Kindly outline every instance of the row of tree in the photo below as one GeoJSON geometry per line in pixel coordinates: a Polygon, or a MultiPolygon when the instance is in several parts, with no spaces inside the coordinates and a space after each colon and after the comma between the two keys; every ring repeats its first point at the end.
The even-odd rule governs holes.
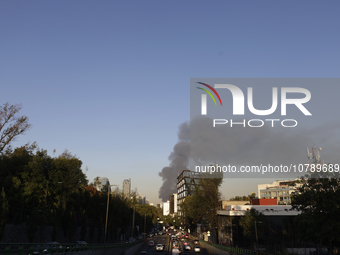
{"type": "Polygon", "coordinates": [[[113,194],[98,191],[93,187],[88,185],[88,180],[82,170],[82,161],[67,151],[56,157],[49,156],[46,150],[38,149],[35,143],[12,149],[11,144],[19,135],[25,133],[31,126],[27,116],[20,116],[21,105],[12,105],[5,103],[0,109],[0,225],[0,241],[3,237],[6,224],[24,224],[28,230],[28,237],[30,241],[44,241],[45,234],[44,230],[46,226],[53,226],[52,240],[55,240],[58,232],[62,231],[65,237],[70,241],[75,241],[76,231],[81,227],[81,240],[90,235],[90,241],[97,242],[108,239],[117,241],[123,234],[126,238],[133,232],[132,225],[149,227],[157,222],[160,212],[157,208],[146,205],[139,206],[134,210],[137,201],[135,197],[127,197],[118,191],[113,194]],[[40,228],[40,239],[36,240],[36,233],[40,228]],[[103,237],[104,229],[107,223],[107,236],[103,237]],[[107,206],[109,206],[107,215],[107,206]]]}
{"type": "Polygon", "coordinates": [[[61,228],[70,241],[74,241],[77,227],[81,227],[81,234],[83,239],[90,228],[92,242],[103,240],[102,234],[106,220],[106,208],[109,204],[108,217],[108,236],[111,240],[119,239],[121,234],[128,236],[131,230],[133,214],[135,214],[135,226],[145,226],[149,227],[155,223],[160,213],[157,208],[147,205],[138,205],[134,213],[133,207],[138,203],[135,197],[127,197],[118,191],[108,196],[107,189],[100,193],[93,187],[88,185],[88,181],[81,169],[82,161],[66,151],[57,157],[50,157],[46,151],[36,149],[35,145],[27,145],[13,150],[9,149],[0,156],[0,183],[1,191],[0,204],[2,208],[0,215],[0,236],[3,232],[6,223],[19,224],[27,224],[29,231],[29,240],[34,241],[34,235],[39,227],[42,231],[45,226],[54,226],[55,231],[61,228]],[[94,240],[95,229],[98,233],[96,240],[94,240]]]}

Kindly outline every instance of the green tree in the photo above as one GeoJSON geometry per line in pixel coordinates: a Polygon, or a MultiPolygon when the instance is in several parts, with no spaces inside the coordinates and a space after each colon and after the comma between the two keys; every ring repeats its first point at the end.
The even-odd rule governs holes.
{"type": "Polygon", "coordinates": [[[195,192],[193,196],[189,196],[185,198],[185,200],[180,206],[185,216],[184,219],[187,223],[189,225],[195,225],[200,222],[201,222],[202,218],[206,215],[207,210],[207,206],[202,206],[200,199],[200,195],[199,197],[195,192]]]}
{"type": "Polygon", "coordinates": [[[5,224],[6,224],[9,212],[9,208],[8,203],[6,196],[6,194],[4,188],[2,187],[0,199],[1,204],[0,221],[0,234],[1,236],[4,230],[5,224]]]}
{"type": "Polygon", "coordinates": [[[340,245],[340,177],[339,173],[329,172],[325,173],[314,173],[301,178],[301,186],[297,187],[297,191],[292,194],[292,207],[302,213],[296,217],[296,221],[298,233],[301,239],[305,241],[309,241],[320,244],[338,246],[340,245]]]}
{"type": "Polygon", "coordinates": [[[17,104],[15,105],[11,105],[8,103],[6,103],[2,106],[0,106],[0,153],[2,153],[7,146],[19,135],[25,133],[31,126],[28,121],[28,116],[18,116],[19,111],[22,109],[22,106],[17,104]]]}
{"type": "Polygon", "coordinates": [[[232,198],[230,198],[230,201],[250,201],[250,198],[247,196],[236,196],[232,198]]]}
{"type": "Polygon", "coordinates": [[[218,173],[212,174],[208,173],[207,175],[202,175],[197,186],[196,187],[192,196],[185,199],[184,203],[182,203],[181,208],[183,208],[184,217],[186,222],[189,226],[198,222],[204,218],[206,218],[208,221],[216,239],[218,241],[217,220],[217,213],[219,202],[221,199],[221,193],[219,192],[219,188],[221,185],[223,180],[222,175],[218,173]]]}
{"type": "Polygon", "coordinates": [[[245,236],[251,240],[253,241],[251,242],[258,241],[255,239],[260,239],[263,237],[264,233],[265,225],[266,223],[264,214],[260,212],[253,208],[248,211],[247,211],[245,215],[240,221],[240,226],[242,227],[244,236],[245,236]]]}

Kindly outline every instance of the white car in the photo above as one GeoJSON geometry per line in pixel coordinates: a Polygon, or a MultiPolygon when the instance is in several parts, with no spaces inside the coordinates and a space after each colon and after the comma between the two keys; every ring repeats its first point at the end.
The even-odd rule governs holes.
{"type": "Polygon", "coordinates": [[[192,249],[190,245],[188,244],[186,245],[184,245],[184,250],[191,251],[192,249]]]}
{"type": "Polygon", "coordinates": [[[200,252],[201,250],[199,246],[195,246],[194,248],[194,252],[200,252]]]}
{"type": "Polygon", "coordinates": [[[173,248],[172,251],[172,255],[176,255],[180,254],[180,252],[179,248],[173,248]]]}
{"type": "Polygon", "coordinates": [[[153,247],[155,244],[156,243],[152,240],[150,240],[148,245],[151,247],[153,247]]]}
{"type": "Polygon", "coordinates": [[[157,244],[156,249],[158,251],[163,251],[164,250],[164,246],[161,244],[157,244]]]}

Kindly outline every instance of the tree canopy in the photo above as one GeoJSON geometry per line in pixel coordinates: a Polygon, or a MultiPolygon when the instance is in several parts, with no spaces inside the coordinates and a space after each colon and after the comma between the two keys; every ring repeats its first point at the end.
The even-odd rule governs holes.
{"type": "Polygon", "coordinates": [[[302,184],[292,196],[292,207],[302,213],[296,217],[296,222],[298,228],[300,239],[326,245],[340,245],[340,184],[339,173],[328,172],[326,173],[313,173],[302,178],[300,182],[302,184]]]}
{"type": "Polygon", "coordinates": [[[242,226],[244,236],[252,240],[255,240],[257,236],[258,239],[262,238],[264,231],[263,231],[265,223],[265,218],[264,214],[260,212],[253,208],[246,212],[245,216],[241,218],[240,223],[241,228],[242,226]],[[260,226],[258,225],[261,224],[260,226]]]}
{"type": "Polygon", "coordinates": [[[185,220],[188,226],[192,226],[199,222],[204,218],[207,219],[217,239],[217,212],[221,195],[219,188],[221,186],[223,179],[221,175],[217,174],[212,176],[208,174],[207,176],[203,176],[199,180],[199,182],[194,191],[193,195],[186,197],[184,202],[180,205],[183,212],[185,220]]]}
{"type": "Polygon", "coordinates": [[[14,141],[17,136],[24,133],[31,127],[27,116],[18,116],[19,111],[22,109],[22,106],[17,104],[11,106],[8,102],[1,106],[0,107],[0,153],[2,153],[9,144],[14,141]]]}
{"type": "MultiPolygon", "coordinates": [[[[76,241],[75,236],[77,228],[81,227],[81,235],[83,240],[89,228],[90,230],[90,242],[99,242],[103,240],[103,228],[106,218],[107,204],[109,204],[108,217],[108,231],[107,236],[108,240],[119,240],[121,233],[129,237],[132,222],[134,201],[124,196],[119,192],[109,195],[109,203],[107,203],[108,197],[107,192],[103,193],[88,185],[88,181],[82,170],[82,161],[67,151],[56,157],[49,156],[46,150],[38,149],[35,144],[23,146],[14,150],[8,148],[6,152],[0,155],[0,204],[1,208],[0,215],[0,241],[6,224],[25,224],[29,230],[29,240],[38,242],[44,240],[42,233],[39,240],[34,239],[38,228],[44,226],[52,226],[56,229],[62,230],[70,242],[76,241]]],[[[155,207],[144,205],[136,208],[136,225],[143,227],[145,222],[147,229],[157,221],[158,212],[155,207]]],[[[57,231],[53,231],[55,236],[57,231]]]]}

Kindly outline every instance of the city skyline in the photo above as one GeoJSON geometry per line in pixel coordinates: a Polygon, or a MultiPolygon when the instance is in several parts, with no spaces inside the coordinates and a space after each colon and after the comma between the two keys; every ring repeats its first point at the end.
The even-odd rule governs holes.
{"type": "MultiPolygon", "coordinates": [[[[1,59],[0,63],[1,103],[21,104],[23,108],[20,113],[29,117],[32,128],[14,142],[13,147],[35,142],[51,156],[62,154],[65,149],[83,161],[82,168],[89,182],[98,176],[108,177],[111,184],[120,187],[125,178],[131,178],[134,186],[155,205],[161,203],[159,193],[163,183],[160,173],[165,177],[174,155],[174,147],[182,138],[180,128],[190,121],[190,78],[216,78],[220,77],[253,78],[267,77],[272,78],[318,78],[339,77],[339,36],[338,31],[340,2],[299,1],[271,2],[189,1],[162,2],[152,1],[131,3],[115,1],[62,1],[1,1],[0,6],[1,59]]],[[[321,144],[317,136],[322,133],[328,140],[338,136],[338,131],[322,132],[331,126],[334,130],[339,124],[336,119],[337,91],[332,92],[324,88],[317,94],[312,94],[312,99],[323,103],[313,111],[321,117],[310,122],[318,122],[321,126],[307,126],[316,136],[295,150],[305,152],[306,147],[319,146],[324,148],[323,156],[327,159],[328,142],[321,144]]],[[[221,190],[224,199],[256,192],[258,183],[266,183],[274,180],[248,179],[224,179],[221,190]]],[[[303,153],[302,163],[309,161],[303,153]]]]}

